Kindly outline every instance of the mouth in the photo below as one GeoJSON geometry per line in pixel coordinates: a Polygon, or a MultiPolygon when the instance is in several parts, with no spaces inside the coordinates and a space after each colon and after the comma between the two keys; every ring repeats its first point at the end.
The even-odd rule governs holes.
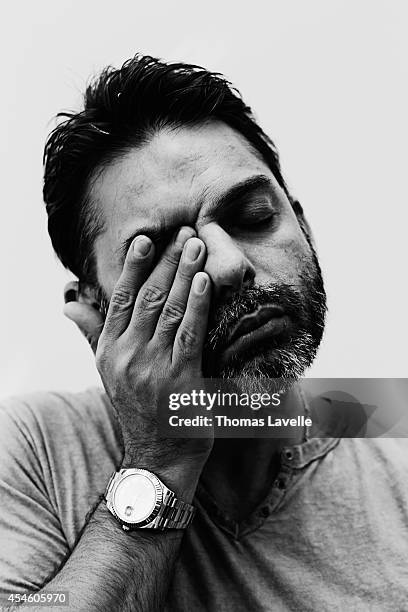
{"type": "Polygon", "coordinates": [[[250,314],[243,316],[230,333],[223,351],[223,361],[228,359],[233,353],[241,352],[260,342],[264,342],[273,337],[280,335],[290,327],[290,318],[281,307],[273,305],[265,305],[259,307],[256,311],[250,314]]]}
{"type": "Polygon", "coordinates": [[[232,330],[226,342],[226,348],[233,344],[238,338],[255,330],[262,326],[272,319],[284,317],[284,311],[281,307],[273,305],[265,305],[259,307],[255,312],[245,315],[239,321],[232,330]]]}

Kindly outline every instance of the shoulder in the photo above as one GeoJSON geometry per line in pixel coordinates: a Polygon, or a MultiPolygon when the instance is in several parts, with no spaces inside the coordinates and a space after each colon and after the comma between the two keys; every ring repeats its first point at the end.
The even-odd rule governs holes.
{"type": "MultiPolygon", "coordinates": [[[[120,462],[122,452],[120,430],[114,411],[103,389],[99,388],[91,388],[81,392],[37,392],[10,398],[0,401],[0,466],[0,471],[4,474],[5,466],[9,464],[13,468],[22,461],[31,466],[40,466],[43,477],[47,476],[53,480],[67,477],[69,471],[76,472],[80,469],[84,470],[92,465],[97,464],[106,470],[120,462]]],[[[92,471],[97,472],[96,467],[92,471]]]]}
{"type": "Polygon", "coordinates": [[[94,461],[110,464],[120,462],[121,444],[120,428],[110,402],[103,389],[95,387],[81,392],[39,392],[8,398],[0,401],[0,458],[7,462],[22,455],[29,455],[34,463],[39,461],[53,472],[64,471],[71,462],[64,464],[64,460],[75,458],[83,463],[94,461]]]}
{"type": "Polygon", "coordinates": [[[382,466],[384,469],[393,468],[394,473],[398,473],[401,469],[406,475],[408,466],[408,438],[403,437],[399,438],[379,437],[373,438],[342,438],[342,445],[347,448],[349,453],[354,457],[359,466],[367,465],[371,469],[375,469],[376,466],[382,466]]]}
{"type": "Polygon", "coordinates": [[[81,392],[38,392],[7,398],[0,401],[0,439],[9,450],[19,444],[22,438],[33,449],[37,449],[51,440],[55,442],[72,440],[79,442],[87,435],[108,438],[112,442],[118,438],[119,432],[118,426],[113,409],[102,388],[91,388],[81,392]]]}
{"type": "Polygon", "coordinates": [[[82,392],[37,392],[0,401],[0,484],[13,490],[34,497],[39,493],[58,518],[69,544],[72,545],[84,522],[87,513],[103,491],[111,473],[120,464],[122,453],[120,429],[110,402],[102,389],[93,388],[82,392]]]}
{"type": "Polygon", "coordinates": [[[357,484],[358,490],[367,494],[374,495],[376,504],[381,503],[384,508],[397,501],[400,508],[404,508],[405,518],[408,525],[408,488],[407,484],[408,462],[408,438],[342,438],[338,447],[338,456],[340,460],[341,469],[349,484],[353,481],[357,484]]]}
{"type": "Polygon", "coordinates": [[[102,388],[95,387],[79,392],[55,391],[41,391],[0,399],[0,416],[7,419],[6,415],[15,417],[15,423],[39,421],[50,419],[54,420],[77,417],[81,420],[85,418],[98,418],[98,414],[108,414],[113,411],[102,388]]]}

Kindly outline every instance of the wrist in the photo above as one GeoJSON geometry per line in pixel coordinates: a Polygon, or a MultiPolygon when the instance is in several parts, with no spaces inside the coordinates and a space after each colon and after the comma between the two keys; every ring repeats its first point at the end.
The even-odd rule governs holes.
{"type": "Polygon", "coordinates": [[[153,461],[151,457],[144,460],[139,454],[136,461],[132,455],[125,455],[121,467],[122,469],[133,468],[141,468],[153,473],[172,491],[176,494],[176,496],[186,502],[191,502],[197,487],[198,481],[205,463],[205,461],[191,460],[182,463],[176,462],[164,464],[165,463],[153,461]]]}

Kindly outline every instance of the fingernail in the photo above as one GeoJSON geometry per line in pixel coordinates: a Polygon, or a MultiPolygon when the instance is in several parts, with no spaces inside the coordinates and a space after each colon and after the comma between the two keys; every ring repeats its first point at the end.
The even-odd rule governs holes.
{"type": "Polygon", "coordinates": [[[182,227],[177,235],[176,242],[176,243],[181,246],[185,246],[184,245],[187,240],[195,235],[195,230],[194,232],[193,228],[187,227],[182,227]]]}
{"type": "Polygon", "coordinates": [[[203,294],[207,286],[208,280],[207,276],[203,274],[199,274],[194,277],[193,285],[194,291],[198,294],[203,294]]]}
{"type": "Polygon", "coordinates": [[[65,303],[73,302],[77,300],[77,295],[75,290],[71,289],[67,291],[66,291],[64,295],[64,299],[65,303]]]}
{"type": "Polygon", "coordinates": [[[201,243],[196,240],[190,240],[186,242],[185,251],[185,256],[187,260],[188,261],[193,262],[197,259],[201,252],[201,243]]]}
{"type": "Polygon", "coordinates": [[[134,252],[139,256],[145,256],[149,253],[152,244],[150,239],[146,236],[139,236],[135,239],[134,244],[134,252]]]}

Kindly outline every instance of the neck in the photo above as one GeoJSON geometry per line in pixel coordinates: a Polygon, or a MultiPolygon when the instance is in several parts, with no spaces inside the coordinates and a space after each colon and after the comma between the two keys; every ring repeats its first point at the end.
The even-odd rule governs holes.
{"type": "MultiPolygon", "coordinates": [[[[240,521],[250,514],[267,495],[280,467],[280,457],[283,447],[300,443],[304,438],[304,430],[300,426],[291,430],[291,438],[240,438],[216,439],[211,453],[202,473],[201,480],[207,490],[215,500],[220,508],[236,521],[240,521]]],[[[285,395],[281,403],[279,416],[290,418],[305,415],[304,404],[298,389],[294,388],[285,395]]]]}

